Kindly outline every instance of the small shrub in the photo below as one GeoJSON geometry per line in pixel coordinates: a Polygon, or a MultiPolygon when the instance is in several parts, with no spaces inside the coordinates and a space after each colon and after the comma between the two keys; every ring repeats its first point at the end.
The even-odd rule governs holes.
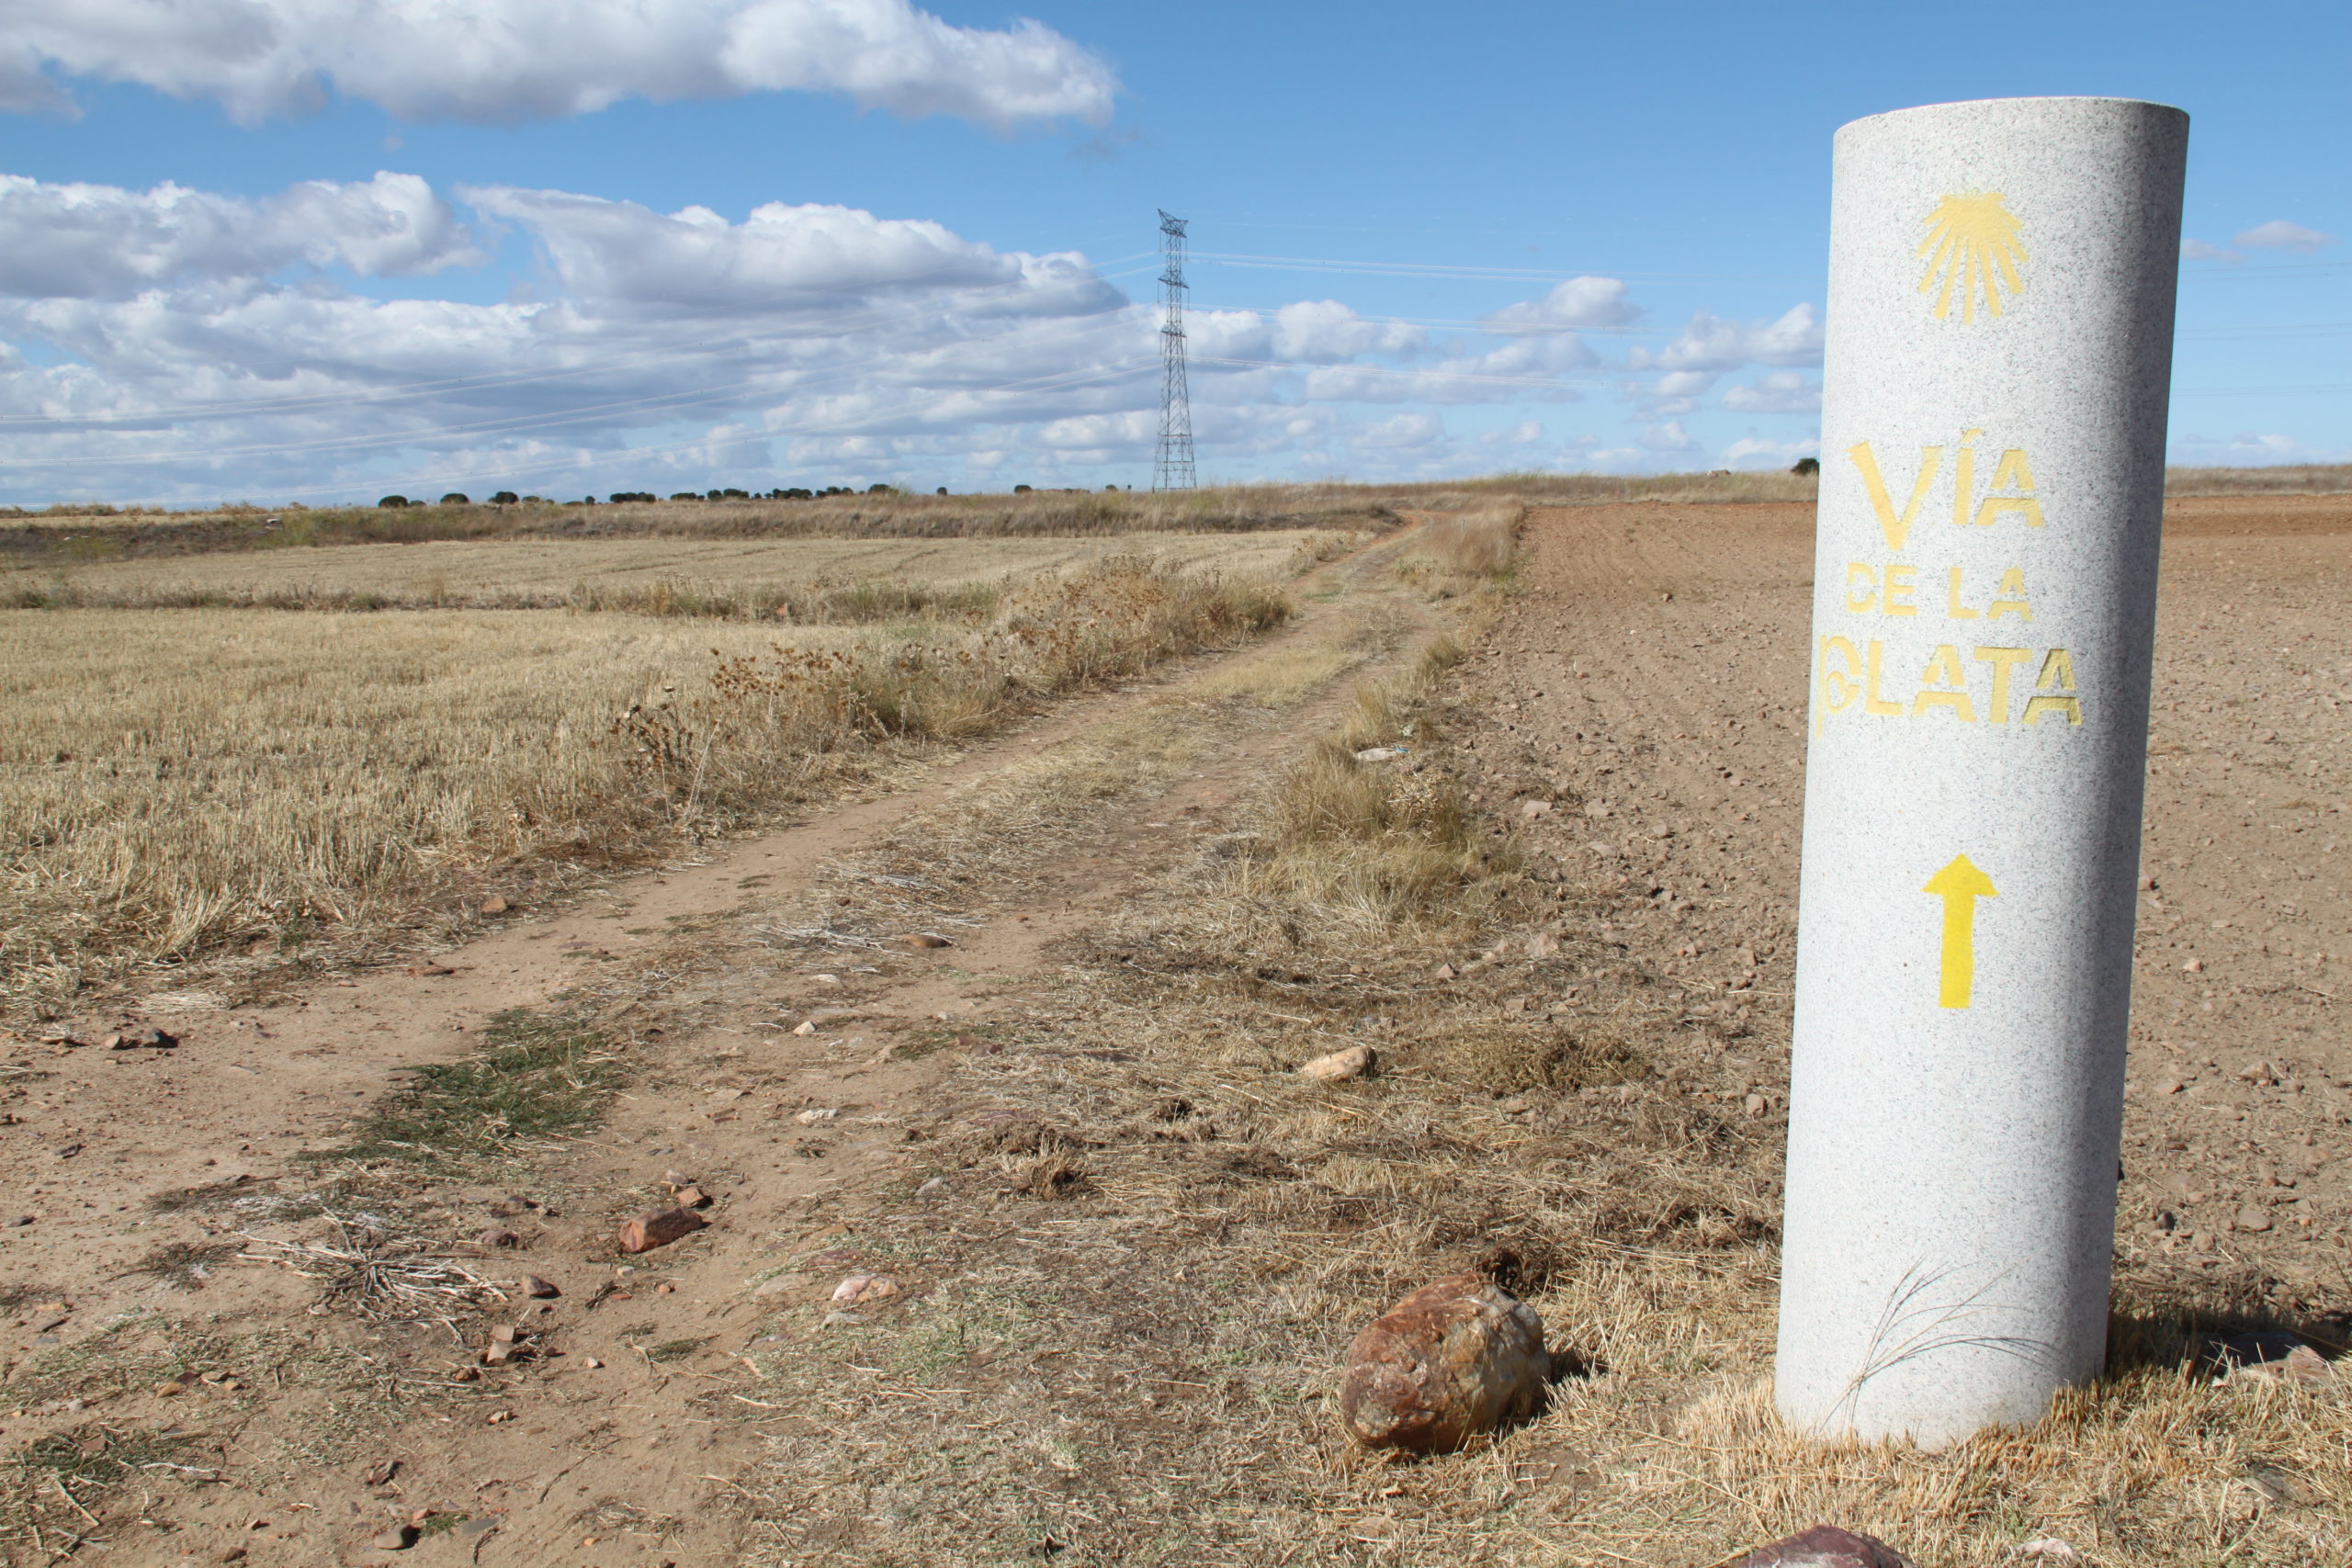
{"type": "Polygon", "coordinates": [[[491,503],[494,505],[510,505],[516,504],[520,499],[515,492],[509,491],[499,491],[491,497],[491,503]]]}
{"type": "Polygon", "coordinates": [[[1792,475],[1800,477],[1814,477],[1819,474],[1819,463],[1816,457],[1807,457],[1797,460],[1789,470],[1792,475]]]}
{"type": "Polygon", "coordinates": [[[447,506],[463,506],[471,504],[469,496],[462,492],[447,492],[440,498],[440,504],[447,506]]]}
{"type": "Polygon", "coordinates": [[[377,504],[380,509],[400,509],[408,507],[412,502],[403,495],[392,494],[381,497],[377,504]]]}

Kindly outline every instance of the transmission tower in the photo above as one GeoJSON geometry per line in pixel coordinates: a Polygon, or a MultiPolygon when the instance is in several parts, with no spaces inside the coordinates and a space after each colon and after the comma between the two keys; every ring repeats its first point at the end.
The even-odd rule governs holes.
{"type": "Polygon", "coordinates": [[[1159,281],[1164,314],[1161,330],[1163,366],[1162,407],[1153,487],[1154,491],[1192,490],[1196,483],[1186,367],[1186,333],[1183,321],[1187,288],[1183,269],[1187,221],[1159,211],[1165,265],[1159,281]]]}

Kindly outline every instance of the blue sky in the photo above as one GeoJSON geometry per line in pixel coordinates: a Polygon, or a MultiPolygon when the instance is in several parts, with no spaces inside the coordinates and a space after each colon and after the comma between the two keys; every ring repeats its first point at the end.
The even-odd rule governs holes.
{"type": "Polygon", "coordinates": [[[1813,440],[1830,133],[1848,118],[1920,102],[2054,92],[2146,96],[2188,107],[2193,129],[2173,436],[2177,462],[2352,460],[2352,9],[2337,4],[1671,6],[1293,5],[992,8],[876,0],[474,0],[459,34],[421,0],[85,0],[1,24],[0,500],[369,499],[388,489],[585,492],[886,481],[956,489],[1148,483],[1158,387],[1150,304],[1156,207],[1193,220],[1196,423],[1204,478],[1418,478],[1523,468],[1783,467],[1813,440]]]}

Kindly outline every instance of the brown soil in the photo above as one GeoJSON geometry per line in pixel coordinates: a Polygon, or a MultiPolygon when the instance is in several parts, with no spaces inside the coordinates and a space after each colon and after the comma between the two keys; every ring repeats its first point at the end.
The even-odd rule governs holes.
{"type": "MultiPolygon", "coordinates": [[[[1244,1381],[1243,1351],[1166,1321],[1175,1280],[1279,1294],[1323,1266],[1317,1238],[1252,1279],[1228,1269],[1218,1230],[1121,1197],[1121,1159],[1175,1161],[1177,1187],[1279,1188],[1299,1154],[1246,1131],[1266,1067],[1217,1066],[1222,1144],[1204,1104],[1108,1112],[1101,1083],[1175,1076],[1144,1048],[1151,1011],[1083,976],[1158,962],[1095,940],[1245,827],[1270,778],[1342,713],[1355,680],[1396,665],[1441,615],[1385,576],[1396,541],[1326,569],[1273,660],[1341,648],[1331,671],[1284,701],[1207,702],[1183,683],[1266,656],[1264,646],[1064,708],[899,790],[512,922],[419,972],[368,972],[265,1007],[190,1007],[166,991],[136,1010],[67,1021],[76,1040],[155,1024],[181,1038],[172,1050],[16,1042],[1,1081],[13,1225],[0,1231],[11,1411],[0,1418],[7,1455],[78,1453],[88,1466],[19,1465],[29,1492],[6,1548],[25,1562],[104,1540],[107,1562],[401,1561],[366,1543],[425,1509],[418,1562],[538,1564],[955,1561],[885,1549],[891,1529],[968,1529],[972,1561],[1048,1561],[1091,1529],[1079,1562],[1145,1561],[1375,1562],[1466,1495],[1360,1481],[1336,1442],[1274,1438],[1329,1427],[1316,1389],[1244,1381]],[[602,1034],[630,1077],[602,1126],[508,1163],[419,1175],[392,1161],[320,1160],[409,1068],[464,1056],[506,1009],[551,1011],[602,1034]],[[372,1323],[270,1259],[272,1240],[322,1236],[318,1205],[469,1250],[492,1280],[543,1275],[563,1293],[428,1323],[372,1323]],[[1216,1554],[1145,1553],[1141,1532],[1255,1493],[1253,1476],[1346,1503],[1328,1538],[1220,1532],[1216,1554]],[[703,1233],[633,1260],[616,1253],[615,1228],[689,1178],[713,1198],[703,1233]],[[955,1469],[967,1445],[1025,1446],[1035,1482],[959,1494],[955,1469]],[[930,1483],[877,1482],[862,1450],[912,1443],[936,1460],[930,1483]],[[474,1373],[489,1324],[517,1324],[538,1354],[474,1373]],[[835,1307],[837,1283],[886,1275],[896,1297],[835,1307]],[[959,1303],[894,1339],[886,1331],[923,1301],[959,1303]],[[491,1226],[518,1232],[515,1252],[469,1244],[491,1226]],[[1083,1316],[1023,1340],[1020,1322],[1083,1316]]],[[[1641,504],[1541,510],[1530,518],[1516,590],[1430,705],[1449,760],[1554,888],[1577,971],[1514,978],[1509,959],[1459,953],[1463,1004],[1523,1011],[1504,991],[1551,987],[1567,1013],[1611,1013],[1657,1097],[1721,1119],[1725,1161],[1768,1183],[1783,1091],[1801,790],[1810,507],[1641,504]]],[[[2352,699],[2352,502],[2290,497],[2191,501],[2174,509],[2166,554],[2120,1268],[2132,1300],[2320,1314],[2346,1307],[2352,1054],[2333,1017],[2352,951],[2341,707],[2352,699]]],[[[1295,1060],[1324,1021],[1307,976],[1261,966],[1250,1019],[1295,1060]]],[[[1354,1009],[1417,1006],[1436,953],[1385,977],[1330,962],[1354,1009]]],[[[1509,1487],[1584,1472],[1591,1456],[1557,1448],[1515,1458],[1509,1487]]],[[[1306,1361],[1329,1360],[1354,1322],[1292,1322],[1306,1361]]],[[[1769,1269],[1770,1228],[1735,1213],[1719,1244],[1769,1269]]],[[[1295,1220],[1300,1238],[1380,1228],[1378,1209],[1295,1220]]],[[[1387,1264],[1347,1289],[1372,1302],[1401,1282],[1387,1264]]],[[[1430,1260],[1480,1240],[1467,1233],[1416,1240],[1430,1260]]]]}
{"type": "MultiPolygon", "coordinates": [[[[2346,595],[2352,587],[2352,497],[2192,499],[2168,508],[2143,866],[2154,887],[2143,895],[2119,1262],[2143,1296],[2230,1293],[2257,1298],[2281,1284],[2313,1307],[2350,1308],[2346,1219],[2352,1219],[2352,1048],[2333,1015],[2352,958],[2352,899],[2339,856],[2352,851],[2352,768],[2341,712],[2352,699],[2346,595]],[[2249,1207],[2275,1222],[2261,1232],[2236,1224],[2249,1207]]],[[[1500,812],[1522,797],[1560,803],[1526,831],[1565,859],[1583,856],[1617,896],[1600,908],[1598,931],[1693,1000],[1752,1002],[1753,1032],[1724,1062],[1783,1106],[1805,716],[1804,638],[1812,564],[1809,507],[1559,510],[1530,533],[1529,591],[1464,671],[1462,697],[1494,710],[1500,732],[1473,747],[1487,806],[1500,812]]]]}

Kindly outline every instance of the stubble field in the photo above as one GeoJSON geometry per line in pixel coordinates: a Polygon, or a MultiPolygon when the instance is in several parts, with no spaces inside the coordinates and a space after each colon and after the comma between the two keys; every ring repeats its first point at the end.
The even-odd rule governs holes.
{"type": "Polygon", "coordinates": [[[903,617],[933,611],[986,611],[1005,586],[1118,556],[1141,556],[1176,565],[1206,565],[1232,575],[1289,576],[1333,542],[1329,530],[1268,529],[1239,534],[1136,533],[1112,536],[933,539],[724,538],[460,539],[172,555],[97,562],[49,560],[0,567],[0,604],[80,608],[315,608],[571,609],[806,624],[903,617]]]}
{"type": "Polygon", "coordinates": [[[164,968],[235,955],[280,970],[312,948],[347,959],[458,926],[494,885],[519,900],[811,801],[891,762],[1001,725],[1042,697],[1124,677],[1161,659],[1246,636],[1282,615],[1278,586],[1351,537],[1324,530],[1039,539],[450,541],[209,553],[40,570],[40,608],[0,609],[0,673],[13,697],[0,721],[0,841],[11,846],[0,895],[0,997],[25,1017],[96,984],[171,980],[164,968]]]}

